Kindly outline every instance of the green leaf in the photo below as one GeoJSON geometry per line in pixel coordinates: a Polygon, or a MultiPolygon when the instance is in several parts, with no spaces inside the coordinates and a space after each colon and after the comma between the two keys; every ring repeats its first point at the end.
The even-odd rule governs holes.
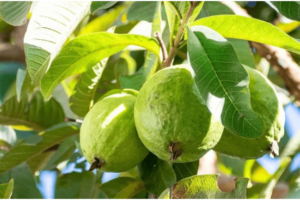
{"type": "MultiPolygon", "coordinates": [[[[217,180],[220,175],[214,174],[210,175],[205,175],[195,176],[184,179],[180,181],[175,185],[173,187],[172,194],[172,198],[181,199],[246,199],[246,194],[248,179],[244,178],[237,178],[236,180],[235,189],[228,193],[220,191],[217,184],[217,180]]],[[[169,199],[169,188],[158,198],[161,199],[169,199]]]]}
{"type": "Polygon", "coordinates": [[[35,86],[31,84],[31,79],[29,75],[27,70],[19,69],[18,70],[16,80],[16,89],[17,99],[19,103],[24,95],[28,95],[32,93],[33,93],[35,86]]]}
{"type": "Polygon", "coordinates": [[[14,129],[9,126],[4,126],[0,125],[0,141],[4,141],[10,145],[11,146],[13,146],[15,143],[17,139],[16,133],[15,133],[14,129]]]}
{"type": "Polygon", "coordinates": [[[188,50],[189,60],[195,73],[195,82],[208,108],[215,118],[221,122],[228,130],[237,135],[249,138],[255,138],[260,136],[263,132],[264,128],[263,123],[258,114],[253,111],[250,103],[249,82],[249,78],[247,72],[239,62],[234,50],[230,43],[218,33],[211,29],[204,26],[194,26],[192,30],[188,28],[188,50]]]}
{"type": "Polygon", "coordinates": [[[300,43],[294,39],[278,28],[269,23],[259,20],[251,18],[235,15],[218,15],[220,16],[215,16],[204,18],[196,21],[191,25],[195,26],[200,25],[206,26],[216,31],[224,37],[229,38],[242,39],[271,45],[280,47],[292,52],[300,54],[300,43]]]}
{"type": "Polygon", "coordinates": [[[4,184],[0,184],[0,199],[10,199],[12,195],[14,184],[14,180],[12,179],[8,182],[10,183],[4,184]]]}
{"type": "Polygon", "coordinates": [[[231,38],[227,40],[230,42],[234,49],[239,60],[241,64],[245,65],[254,69],[256,69],[256,67],[252,51],[251,52],[250,46],[248,42],[248,41],[241,40],[235,39],[231,39],[231,38]]]}
{"type": "Polygon", "coordinates": [[[192,176],[197,175],[198,170],[199,166],[199,162],[197,159],[197,161],[185,163],[173,163],[173,165],[172,166],[175,172],[177,180],[177,182],[185,178],[192,176]]]}
{"type": "Polygon", "coordinates": [[[114,179],[105,183],[100,186],[100,188],[106,195],[109,199],[115,198],[116,200],[117,198],[124,199],[128,199],[133,197],[140,192],[146,189],[145,188],[143,181],[137,180],[133,178],[127,177],[120,177],[115,179],[114,179]]]}
{"type": "Polygon", "coordinates": [[[29,74],[34,84],[38,84],[46,72],[51,62],[61,49],[66,40],[87,13],[88,13],[91,2],[87,1],[69,2],[57,1],[43,2],[38,2],[32,14],[24,39],[25,46],[26,62],[29,74]]]}
{"type": "Polygon", "coordinates": [[[34,177],[26,163],[21,164],[15,167],[10,171],[0,175],[0,183],[5,183],[12,179],[14,179],[14,185],[12,197],[15,199],[27,199],[32,198],[37,199],[41,199],[43,198],[39,190],[36,185],[36,183],[34,177]]]}
{"type": "Polygon", "coordinates": [[[150,153],[138,166],[139,174],[141,178],[144,182],[146,189],[151,193],[157,196],[161,194],[165,189],[171,186],[176,183],[176,175],[170,164],[166,161],[161,160],[159,159],[154,155],[150,153]]]}
{"type": "Polygon", "coordinates": [[[175,14],[181,19],[183,19],[185,16],[187,12],[190,5],[190,2],[186,1],[171,1],[169,2],[173,5],[172,10],[174,13],[175,14]]]}
{"type": "Polygon", "coordinates": [[[96,178],[93,172],[89,172],[85,171],[80,173],[76,172],[68,173],[70,174],[65,174],[58,178],[56,183],[55,190],[55,198],[61,199],[68,198],[87,199],[91,198],[92,193],[96,179],[96,178]]]}
{"type": "Polygon", "coordinates": [[[93,1],[91,4],[90,10],[92,14],[95,14],[98,10],[103,9],[107,9],[111,7],[117,3],[119,1],[93,1]]]}
{"type": "Polygon", "coordinates": [[[39,134],[43,140],[38,143],[33,145],[22,142],[15,146],[6,154],[4,156],[0,161],[0,173],[7,171],[21,163],[28,160],[33,157],[46,150],[54,145],[71,136],[78,134],[79,132],[80,125],[76,123],[70,122],[65,122],[54,126],[39,134]]]}
{"type": "Polygon", "coordinates": [[[170,37],[169,44],[172,48],[173,44],[173,41],[177,33],[180,23],[180,19],[179,15],[175,14],[174,9],[175,9],[172,3],[167,1],[165,1],[164,4],[166,14],[168,23],[169,33],[170,31],[170,37]]]}
{"type": "Polygon", "coordinates": [[[99,80],[101,77],[104,68],[101,63],[99,63],[93,67],[81,75],[81,76],[69,100],[70,107],[73,112],[79,116],[84,117],[88,112],[93,105],[94,96],[98,85],[99,80]]]}
{"type": "Polygon", "coordinates": [[[0,2],[0,13],[3,20],[9,24],[10,24],[14,26],[19,26],[25,24],[27,21],[27,17],[30,7],[31,3],[28,1],[4,1],[0,2]]]}
{"type": "Polygon", "coordinates": [[[75,135],[64,140],[59,146],[54,156],[50,159],[45,168],[50,170],[54,168],[59,164],[64,161],[70,158],[74,152],[76,148],[75,143],[78,139],[78,137],[79,136],[75,135]]]}
{"type": "Polygon", "coordinates": [[[300,21],[300,6],[299,2],[293,1],[272,1],[271,4],[273,4],[278,10],[281,14],[290,19],[291,19],[295,20],[300,21]]]}
{"type": "MultiPolygon", "coordinates": [[[[27,163],[33,175],[35,172],[40,171],[44,169],[47,163],[51,158],[54,155],[56,155],[56,150],[51,148],[37,155],[27,161],[27,163]]],[[[54,147],[56,147],[55,145],[54,147]]]]}
{"type": "Polygon", "coordinates": [[[195,20],[200,13],[201,9],[202,10],[204,3],[204,1],[200,1],[202,2],[197,2],[197,4],[192,13],[188,21],[188,26],[190,26],[195,20]]]}
{"type": "Polygon", "coordinates": [[[154,14],[155,14],[158,2],[152,1],[145,1],[143,2],[139,1],[135,1],[131,6],[128,11],[127,18],[127,20],[132,21],[140,21],[144,20],[145,21],[152,22],[154,14]]]}
{"type": "Polygon", "coordinates": [[[76,74],[82,73],[89,69],[104,58],[108,57],[120,51],[126,47],[130,45],[135,45],[143,47],[148,49],[159,55],[159,47],[157,43],[153,40],[144,36],[127,34],[119,35],[110,33],[102,32],[100,33],[96,33],[79,36],[71,41],[65,46],[63,48],[59,54],[54,60],[50,68],[45,76],[42,80],[41,85],[42,92],[45,98],[48,99],[54,89],[61,81],[70,76],[76,74]]]}
{"type": "MultiPolygon", "coordinates": [[[[97,32],[105,31],[113,25],[113,24],[129,5],[128,3],[125,3],[112,9],[100,16],[94,19],[90,22],[80,31],[79,35],[80,35],[97,32]]],[[[100,2],[98,1],[93,1],[92,4],[96,3],[94,2],[100,2]]]]}
{"type": "Polygon", "coordinates": [[[234,12],[232,10],[222,3],[218,1],[205,1],[205,2],[202,9],[200,13],[197,17],[197,19],[211,16],[218,15],[230,14],[234,14],[234,12]]]}
{"type": "Polygon", "coordinates": [[[19,126],[24,126],[30,129],[38,130],[40,131],[45,129],[56,124],[64,121],[65,116],[63,110],[61,106],[55,99],[51,98],[48,102],[44,102],[43,98],[41,93],[37,92],[33,97],[29,103],[27,96],[22,97],[20,102],[17,101],[17,97],[15,96],[11,98],[4,102],[0,108],[0,124],[7,125],[13,125],[15,129],[19,126]]]}

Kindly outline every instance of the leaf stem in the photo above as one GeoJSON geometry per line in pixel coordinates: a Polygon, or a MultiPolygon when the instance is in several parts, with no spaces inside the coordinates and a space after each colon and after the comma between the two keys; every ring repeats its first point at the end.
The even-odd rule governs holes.
{"type": "Polygon", "coordinates": [[[165,62],[165,61],[168,57],[168,56],[167,52],[166,47],[162,39],[162,37],[160,33],[159,32],[155,32],[154,34],[158,41],[161,47],[163,59],[163,62],[165,62]]]}
{"type": "Polygon", "coordinates": [[[171,66],[175,57],[176,54],[182,38],[184,34],[185,28],[185,27],[187,24],[197,4],[197,2],[193,2],[191,6],[189,8],[186,15],[185,16],[183,20],[178,29],[178,31],[175,38],[173,47],[171,48],[170,53],[168,57],[162,64],[162,66],[163,68],[171,66]]]}

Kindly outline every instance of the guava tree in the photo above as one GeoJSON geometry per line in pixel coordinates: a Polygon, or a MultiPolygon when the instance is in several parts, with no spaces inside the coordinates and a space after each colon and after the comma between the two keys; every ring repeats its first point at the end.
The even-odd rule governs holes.
{"type": "Polygon", "coordinates": [[[236,2],[172,1],[132,2],[98,1],[11,2],[3,1],[0,5],[0,61],[0,198],[43,198],[42,174],[46,171],[55,172],[55,198],[267,198],[276,197],[279,182],[285,186],[284,196],[299,198],[299,171],[290,171],[289,165],[300,150],[299,133],[290,140],[285,133],[285,105],[292,102],[299,106],[300,94],[300,72],[299,65],[300,43],[294,38],[299,38],[300,31],[299,2],[259,2],[254,7],[246,2],[236,2]],[[266,155],[276,160],[279,166],[274,173],[270,173],[256,160],[266,155]],[[217,185],[219,174],[230,175],[230,181],[217,185]],[[105,182],[103,178],[109,172],[118,173],[116,178],[105,182]],[[210,165],[205,157],[210,159],[210,165]]]}

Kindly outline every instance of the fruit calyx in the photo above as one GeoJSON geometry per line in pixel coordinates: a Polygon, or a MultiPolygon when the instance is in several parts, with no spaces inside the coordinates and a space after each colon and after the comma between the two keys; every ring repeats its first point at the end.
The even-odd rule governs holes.
{"type": "Polygon", "coordinates": [[[278,142],[274,141],[271,141],[273,142],[269,145],[268,149],[270,153],[270,157],[274,158],[275,157],[279,155],[279,149],[278,142]]]}
{"type": "Polygon", "coordinates": [[[182,149],[178,143],[176,142],[172,142],[169,146],[169,150],[171,155],[170,158],[171,161],[175,161],[182,153],[182,149]]]}
{"type": "Polygon", "coordinates": [[[102,161],[96,157],[95,156],[94,161],[91,165],[89,171],[91,171],[95,169],[100,169],[104,162],[105,161],[102,161]]]}

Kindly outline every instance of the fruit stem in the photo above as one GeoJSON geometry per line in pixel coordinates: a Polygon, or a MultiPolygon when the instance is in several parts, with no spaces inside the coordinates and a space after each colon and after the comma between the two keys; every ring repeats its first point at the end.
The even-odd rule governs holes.
{"type": "Polygon", "coordinates": [[[185,16],[182,22],[179,27],[175,38],[173,47],[171,48],[170,53],[168,57],[162,64],[162,68],[168,67],[172,65],[174,59],[181,41],[182,38],[184,34],[185,28],[185,27],[188,23],[189,19],[191,16],[198,2],[192,2],[192,4],[189,8],[186,15],[185,16]]]}

